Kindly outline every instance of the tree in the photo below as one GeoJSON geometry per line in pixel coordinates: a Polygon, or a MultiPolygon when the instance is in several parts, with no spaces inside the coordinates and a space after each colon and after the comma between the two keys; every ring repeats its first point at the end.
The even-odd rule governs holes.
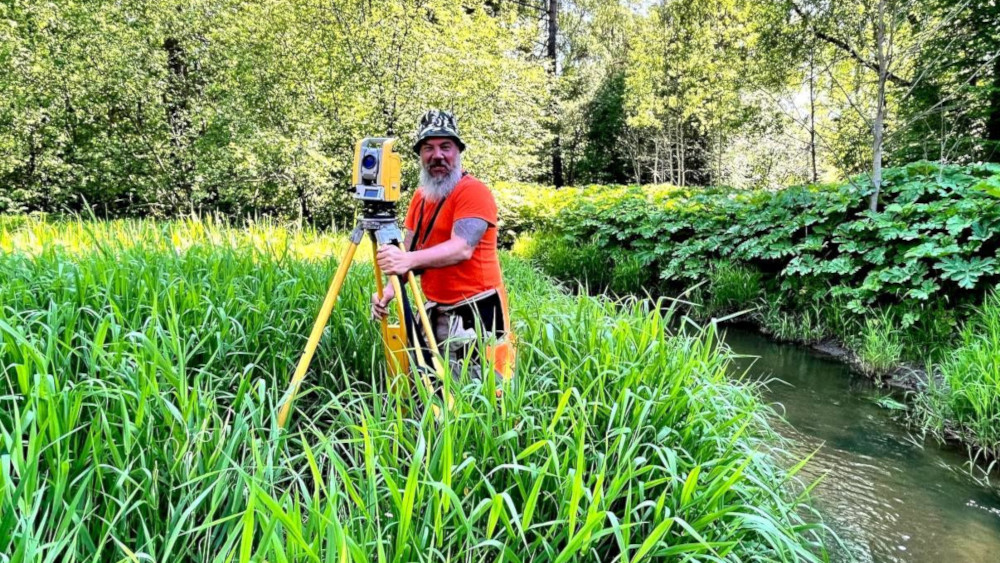
{"type": "MultiPolygon", "coordinates": [[[[325,4],[304,0],[153,0],[82,1],[58,0],[53,2],[0,4],[0,60],[9,71],[0,76],[0,210],[74,211],[89,205],[106,215],[153,214],[161,216],[212,210],[239,215],[271,214],[298,220],[342,224],[353,215],[353,202],[345,195],[355,139],[391,131],[402,137],[402,151],[410,144],[418,115],[429,106],[455,109],[470,147],[466,165],[484,178],[527,179],[540,167],[536,155],[546,141],[542,112],[548,101],[545,66],[524,50],[526,40],[515,12],[484,1],[469,0],[460,7],[444,0],[334,0],[325,4]]],[[[408,184],[416,178],[416,166],[407,158],[408,184]]]]}
{"type": "Polygon", "coordinates": [[[777,6],[739,0],[720,2],[688,0],[683,2],[665,2],[653,8],[640,26],[639,37],[631,51],[626,79],[630,126],[648,132],[641,136],[652,140],[652,162],[659,167],[661,149],[671,163],[669,176],[682,185],[724,182],[727,174],[724,152],[734,137],[756,126],[762,108],[749,95],[760,90],[768,91],[783,88],[789,74],[784,44],[774,41],[774,29],[783,29],[785,13],[777,6]]]}
{"type": "Polygon", "coordinates": [[[972,0],[960,3],[929,0],[924,9],[939,19],[951,21],[942,32],[932,35],[923,43],[914,65],[914,73],[921,77],[907,103],[900,108],[901,114],[910,125],[896,140],[895,153],[900,160],[939,159],[943,161],[984,160],[1000,161],[1000,35],[996,31],[1000,26],[1000,4],[987,0],[972,0]]]}
{"type": "MultiPolygon", "coordinates": [[[[842,4],[791,2],[792,11],[813,37],[827,44],[834,59],[838,56],[854,65],[855,88],[848,88],[835,63],[826,66],[829,77],[841,94],[850,111],[865,123],[870,133],[870,178],[873,188],[868,207],[873,211],[877,210],[882,181],[881,174],[887,137],[905,138],[913,123],[913,113],[908,120],[903,112],[893,108],[905,108],[915,92],[937,92],[936,88],[927,91],[926,85],[933,82],[939,63],[920,65],[927,46],[949,35],[966,9],[966,4],[953,4],[947,9],[936,9],[924,0],[861,0],[842,4]]],[[[937,106],[944,101],[939,99],[931,104],[937,106]]]]}

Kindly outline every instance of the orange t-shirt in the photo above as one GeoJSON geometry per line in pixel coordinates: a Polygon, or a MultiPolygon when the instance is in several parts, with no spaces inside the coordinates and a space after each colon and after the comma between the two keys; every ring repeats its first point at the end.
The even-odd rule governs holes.
{"type": "Polygon", "coordinates": [[[460,219],[471,218],[484,219],[489,226],[474,250],[471,258],[458,264],[441,268],[427,268],[421,278],[421,286],[427,299],[442,304],[452,304],[491,289],[502,289],[502,277],[497,250],[497,207],[493,194],[485,184],[467,173],[445,199],[429,233],[426,233],[440,202],[425,201],[422,188],[417,190],[409,206],[404,224],[406,229],[416,231],[419,225],[422,232],[414,234],[413,250],[425,249],[450,240],[454,222],[460,219]]]}

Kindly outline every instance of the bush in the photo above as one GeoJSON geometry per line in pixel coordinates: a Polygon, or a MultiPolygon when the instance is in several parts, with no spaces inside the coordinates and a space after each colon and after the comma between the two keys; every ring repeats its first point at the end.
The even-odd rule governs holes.
{"type": "Polygon", "coordinates": [[[608,253],[593,243],[579,243],[560,236],[538,233],[521,237],[513,247],[514,254],[531,261],[537,265],[546,273],[558,279],[578,281],[591,291],[600,292],[607,288],[613,277],[613,262],[608,253]]]}
{"type": "Polygon", "coordinates": [[[813,308],[807,308],[797,312],[790,312],[783,309],[778,301],[771,299],[764,299],[755,314],[755,318],[765,333],[780,341],[807,344],[819,342],[828,335],[828,330],[821,320],[821,315],[819,309],[813,308]]]}
{"type": "Polygon", "coordinates": [[[853,346],[862,370],[868,374],[879,378],[890,373],[899,365],[902,358],[903,346],[896,321],[891,314],[886,312],[879,314],[870,313],[864,322],[862,330],[853,346]]]}
{"type": "Polygon", "coordinates": [[[758,272],[749,267],[729,261],[721,261],[714,264],[708,275],[709,304],[713,315],[718,315],[754,307],[761,296],[763,291],[761,276],[758,272]]]}
{"type": "MultiPolygon", "coordinates": [[[[511,221],[522,229],[535,227],[571,240],[595,245],[608,256],[627,256],[650,271],[646,288],[654,281],[664,289],[683,290],[701,280],[708,280],[706,307],[728,310],[750,301],[760,285],[787,308],[800,309],[814,303],[836,303],[843,311],[833,323],[835,332],[852,325],[870,309],[901,308],[899,320],[928,336],[941,336],[949,320],[940,311],[980,302],[984,290],[1000,282],[1000,205],[993,186],[1000,184],[1000,165],[943,166],[922,161],[886,171],[880,211],[868,211],[869,188],[864,177],[842,185],[814,185],[793,187],[775,192],[660,187],[606,186],[553,190],[521,185],[511,221]]],[[[906,349],[917,352],[924,346],[905,344],[906,349]]]]}

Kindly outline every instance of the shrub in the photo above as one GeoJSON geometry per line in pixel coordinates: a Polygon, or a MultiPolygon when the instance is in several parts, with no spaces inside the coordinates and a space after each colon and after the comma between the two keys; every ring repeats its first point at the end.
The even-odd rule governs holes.
{"type": "Polygon", "coordinates": [[[725,260],[714,263],[708,275],[708,291],[710,295],[709,302],[713,315],[728,313],[741,309],[753,308],[763,292],[761,276],[758,272],[744,265],[725,260]]]}
{"type": "MultiPolygon", "coordinates": [[[[874,214],[867,209],[869,188],[863,178],[838,186],[819,185],[793,187],[776,192],[606,186],[552,190],[520,186],[528,195],[519,196],[522,229],[531,224],[574,240],[592,243],[609,253],[620,252],[635,256],[657,272],[661,281],[683,287],[711,276],[714,263],[725,262],[758,270],[764,285],[778,289],[787,302],[814,295],[838,297],[853,314],[862,314],[868,307],[913,302],[932,304],[943,295],[950,296],[950,307],[979,302],[983,290],[1000,282],[1000,206],[986,188],[1000,181],[1000,165],[943,166],[920,162],[886,171],[882,208],[874,214]]],[[[912,308],[918,317],[927,308],[912,308]]]]}
{"type": "Polygon", "coordinates": [[[783,309],[778,301],[773,300],[763,300],[754,314],[763,331],[779,341],[811,344],[820,341],[828,335],[828,331],[821,320],[821,315],[818,309],[805,309],[799,312],[791,312],[783,309]]]}

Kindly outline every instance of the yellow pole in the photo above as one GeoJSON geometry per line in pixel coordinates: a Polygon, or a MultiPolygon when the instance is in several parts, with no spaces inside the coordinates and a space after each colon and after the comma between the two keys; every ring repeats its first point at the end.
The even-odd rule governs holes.
{"type": "MultiPolygon", "coordinates": [[[[445,375],[443,367],[438,358],[439,352],[433,328],[428,318],[415,276],[412,271],[406,274],[409,287],[413,295],[414,306],[416,309],[425,333],[428,345],[430,349],[434,370],[441,381],[443,386],[442,391],[445,401],[445,403],[450,409],[453,404],[453,400],[447,392],[444,382],[445,375]]],[[[399,248],[405,252],[403,245],[399,244],[399,248]]],[[[428,391],[432,391],[432,387],[428,386],[428,391]]]]}
{"type": "MultiPolygon", "coordinates": [[[[398,276],[389,276],[389,280],[395,292],[398,310],[401,322],[405,324],[405,307],[402,301],[402,290],[398,276]]],[[[414,333],[413,338],[413,343],[416,349],[415,354],[416,360],[419,367],[425,367],[426,363],[423,358],[422,352],[419,348],[419,342],[414,333]]],[[[427,389],[429,393],[433,393],[433,384],[426,376],[423,371],[418,369],[417,372],[420,373],[422,382],[427,389]]],[[[408,341],[410,336],[408,332],[408,341]]]]}
{"type": "Polygon", "coordinates": [[[316,320],[305,349],[290,383],[278,415],[278,427],[284,427],[292,404],[314,354],[337,299],[357,248],[357,244],[352,240],[347,248],[346,248],[316,320]]]}
{"type": "MultiPolygon", "coordinates": [[[[414,296],[414,304],[425,332],[428,344],[431,349],[434,368],[440,377],[443,377],[443,369],[437,357],[438,348],[433,328],[428,318],[415,276],[412,272],[407,272],[407,282],[410,289],[414,296]]],[[[405,251],[401,243],[398,248],[405,251]]]]}
{"type": "MultiPolygon", "coordinates": [[[[383,298],[384,286],[381,269],[378,264],[377,260],[378,246],[374,238],[371,240],[372,244],[372,253],[373,258],[372,262],[374,273],[377,297],[380,301],[383,298]]],[[[381,318],[381,326],[384,333],[387,328],[388,324],[388,316],[381,318]]]]}

